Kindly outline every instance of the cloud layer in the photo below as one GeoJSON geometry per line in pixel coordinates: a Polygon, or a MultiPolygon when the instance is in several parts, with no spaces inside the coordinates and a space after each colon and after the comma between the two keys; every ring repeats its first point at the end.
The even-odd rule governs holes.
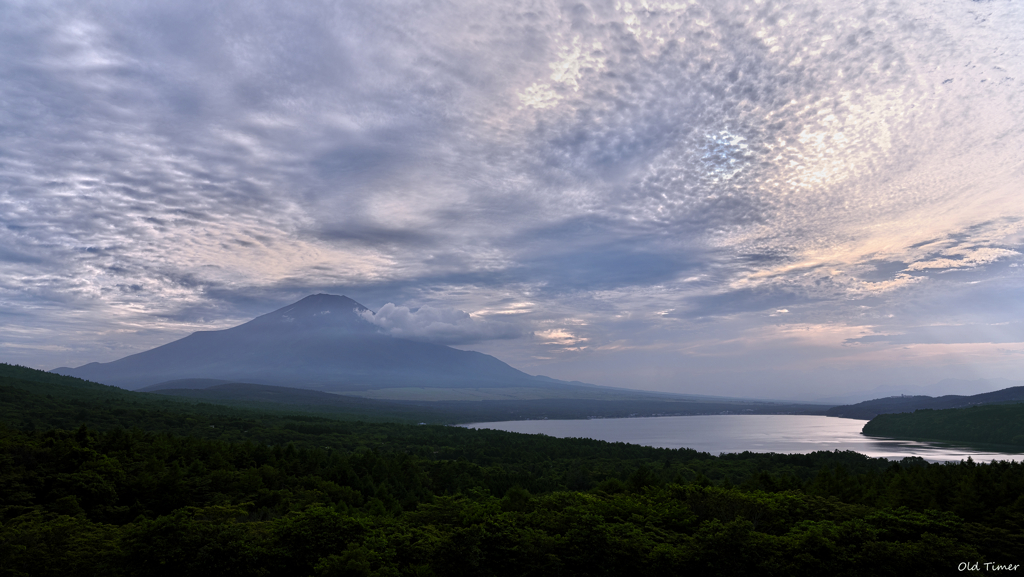
{"type": "Polygon", "coordinates": [[[437,3],[408,1],[202,2],[178,0],[129,5],[101,2],[9,2],[0,7],[0,351],[5,360],[47,368],[116,358],[198,330],[226,327],[315,292],[344,293],[380,311],[373,321],[388,331],[453,343],[470,343],[525,370],[606,384],[702,392],[805,394],[873,382],[926,384],[943,376],[1007,376],[1020,373],[1024,343],[1016,329],[986,341],[978,335],[1020,310],[1024,230],[1024,8],[1009,0],[907,3],[878,0],[835,6],[810,1],[437,3]]]}
{"type": "Polygon", "coordinates": [[[414,310],[388,302],[375,313],[369,310],[359,313],[363,319],[375,325],[384,332],[394,337],[426,341],[452,345],[470,344],[488,340],[517,338],[523,335],[523,330],[511,323],[491,320],[475,319],[464,311],[451,308],[440,308],[427,305],[414,310]]]}

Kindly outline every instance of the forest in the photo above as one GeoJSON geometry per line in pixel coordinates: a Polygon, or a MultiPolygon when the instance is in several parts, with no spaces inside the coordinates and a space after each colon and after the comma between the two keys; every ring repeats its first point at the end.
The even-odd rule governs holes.
{"type": "Polygon", "coordinates": [[[878,415],[866,424],[863,431],[865,435],[920,440],[931,440],[958,443],[1000,445],[1016,450],[1024,449],[1024,403],[1012,403],[987,405],[965,408],[936,410],[930,409],[920,409],[911,413],[898,413],[878,415]]]}
{"type": "Polygon", "coordinates": [[[266,412],[135,393],[11,365],[0,365],[0,575],[302,575],[619,575],[629,572],[657,575],[937,575],[957,573],[961,563],[1015,566],[1024,550],[1024,465],[1013,462],[931,464],[915,457],[893,462],[844,451],[793,455],[747,453],[723,455],[446,426],[342,420],[309,413],[266,412]]]}

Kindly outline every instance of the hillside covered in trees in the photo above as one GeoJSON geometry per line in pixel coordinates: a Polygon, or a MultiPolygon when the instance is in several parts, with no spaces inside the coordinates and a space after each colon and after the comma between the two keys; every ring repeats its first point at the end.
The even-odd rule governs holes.
{"type": "Polygon", "coordinates": [[[453,427],[340,420],[308,413],[264,412],[129,393],[83,381],[5,365],[0,371],[0,491],[0,575],[380,575],[619,575],[629,572],[657,575],[936,575],[953,573],[961,562],[1016,564],[1024,547],[1024,464],[930,464],[912,457],[896,463],[844,451],[791,455],[742,453],[717,457],[687,449],[675,450],[453,427]]]}
{"type": "Polygon", "coordinates": [[[867,423],[862,430],[864,434],[873,436],[922,440],[933,440],[957,443],[1002,445],[1024,450],[1024,403],[976,406],[968,408],[938,410],[924,409],[909,413],[879,415],[867,423]]]}

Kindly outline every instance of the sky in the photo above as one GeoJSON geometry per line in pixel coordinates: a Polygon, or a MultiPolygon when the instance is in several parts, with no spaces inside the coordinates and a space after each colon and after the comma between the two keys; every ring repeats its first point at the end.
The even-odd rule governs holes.
{"type": "Polygon", "coordinates": [[[378,313],[366,318],[383,332],[489,353],[528,373],[611,386],[687,393],[809,399],[884,386],[926,386],[945,378],[1023,378],[1024,346],[1024,5],[1010,0],[621,2],[310,0],[302,2],[157,0],[146,2],[0,0],[0,360],[44,369],[110,361],[201,331],[228,328],[314,293],[345,294],[378,313]]]}

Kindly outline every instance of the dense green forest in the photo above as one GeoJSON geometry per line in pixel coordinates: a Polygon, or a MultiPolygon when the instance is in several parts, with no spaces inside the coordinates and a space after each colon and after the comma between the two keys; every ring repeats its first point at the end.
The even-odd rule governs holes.
{"type": "Polygon", "coordinates": [[[248,410],[138,394],[5,364],[0,375],[0,575],[327,575],[619,575],[629,572],[657,575],[936,575],[957,573],[960,562],[1018,564],[1024,547],[1024,465],[1013,462],[932,464],[911,457],[894,463],[849,452],[820,452],[807,455],[737,454],[717,457],[687,449],[675,450],[445,426],[343,421],[318,415],[248,410]]]}
{"type": "Polygon", "coordinates": [[[1024,448],[1024,403],[1013,403],[944,410],[921,409],[911,413],[889,414],[879,415],[867,423],[863,430],[864,434],[873,436],[966,443],[1003,445],[1020,449],[1024,448]]]}

